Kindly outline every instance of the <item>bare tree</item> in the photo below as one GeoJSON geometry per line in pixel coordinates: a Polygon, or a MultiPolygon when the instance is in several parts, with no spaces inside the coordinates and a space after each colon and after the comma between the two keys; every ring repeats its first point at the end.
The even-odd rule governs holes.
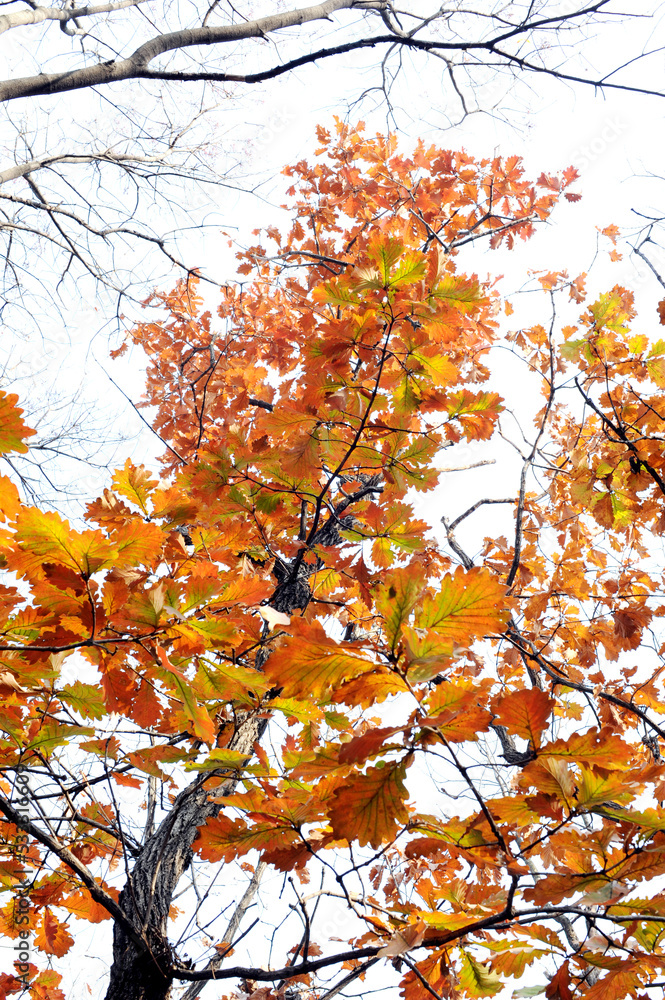
{"type": "MultiPolygon", "coordinates": [[[[156,281],[166,272],[198,265],[179,244],[188,227],[220,223],[214,190],[221,184],[243,185],[225,125],[230,108],[274,79],[310,68],[303,80],[316,86],[316,66],[333,59],[344,69],[350,57],[365,59],[376,75],[362,96],[386,101],[392,112],[396,77],[434,59],[441,70],[441,88],[458,104],[458,120],[474,110],[488,110],[498,102],[478,93],[487,80],[503,79],[504,91],[516,78],[536,80],[543,75],[571,84],[661,96],[664,88],[639,83],[648,73],[635,74],[635,62],[646,60],[650,52],[622,53],[623,66],[613,63],[596,70],[583,65],[581,42],[619,22],[656,17],[659,2],[627,15],[612,1],[562,3],[544,0],[526,3],[482,2],[475,5],[414,0],[403,9],[386,0],[333,0],[256,17],[256,4],[123,1],[83,4],[68,0],[42,7],[33,0],[9,0],[0,21],[12,74],[0,84],[0,99],[5,109],[3,166],[0,170],[0,228],[3,238],[5,322],[23,331],[58,307],[65,323],[71,301],[101,295],[105,314],[156,281]]],[[[341,72],[340,103],[360,95],[345,91],[341,72]]],[[[204,268],[203,275],[218,283],[222,276],[204,268]]]]}

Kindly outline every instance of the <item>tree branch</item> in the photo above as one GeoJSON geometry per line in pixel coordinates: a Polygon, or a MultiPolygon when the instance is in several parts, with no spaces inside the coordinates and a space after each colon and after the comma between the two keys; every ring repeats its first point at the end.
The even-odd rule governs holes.
{"type": "Polygon", "coordinates": [[[48,834],[39,829],[35,824],[13,808],[5,798],[0,796],[0,810],[12,824],[23,830],[53,853],[76,874],[89,891],[92,898],[104,908],[123,929],[138,950],[143,953],[147,947],[146,941],[137,931],[125,912],[99,884],[87,868],[71,851],[48,834]]]}

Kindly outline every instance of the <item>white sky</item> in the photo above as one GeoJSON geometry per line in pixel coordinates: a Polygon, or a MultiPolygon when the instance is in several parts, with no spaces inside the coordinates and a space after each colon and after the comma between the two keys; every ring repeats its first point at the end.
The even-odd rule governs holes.
{"type": "MultiPolygon", "coordinates": [[[[458,115],[459,107],[442,83],[439,65],[418,60],[419,71],[397,83],[394,94],[395,106],[410,108],[410,117],[400,113],[399,121],[406,147],[418,136],[445,147],[460,148],[478,156],[521,154],[534,177],[572,164],[580,168],[582,201],[574,205],[563,203],[537,237],[511,254],[490,252],[477,243],[465,257],[468,270],[506,274],[506,289],[512,292],[525,284],[528,268],[568,269],[571,276],[589,268],[597,246],[597,228],[613,223],[631,231],[636,221],[630,210],[665,209],[665,182],[647,178],[663,169],[665,100],[610,93],[604,97],[578,87],[574,89],[541,78],[529,80],[533,93],[519,80],[503,100],[500,88],[492,99],[503,103],[511,125],[488,115],[474,115],[455,128],[447,128],[447,115],[458,115]]],[[[231,153],[242,155],[246,173],[275,174],[287,163],[313,155],[315,123],[329,125],[339,107],[340,81],[347,93],[356,93],[368,84],[361,68],[350,59],[346,66],[339,60],[271,84],[262,97],[234,105],[223,125],[231,153]]],[[[121,397],[100,372],[95,356],[134,400],[142,391],[142,358],[136,349],[120,362],[109,361],[104,336],[96,336],[89,351],[90,333],[99,327],[99,315],[93,304],[76,317],[69,335],[55,329],[43,356],[59,363],[63,382],[73,387],[82,380],[85,397],[106,405],[126,431],[141,428],[121,397]]],[[[205,207],[209,228],[194,230],[181,240],[181,250],[192,265],[215,261],[221,281],[233,278],[235,261],[219,231],[237,232],[240,242],[250,242],[253,227],[286,223],[286,216],[276,207],[282,199],[279,177],[262,188],[266,201],[220,189],[219,199],[205,207]]],[[[599,290],[619,282],[638,287],[642,311],[638,326],[655,337],[661,334],[654,309],[660,293],[654,280],[645,280],[645,268],[628,261],[613,265],[600,260],[589,284],[599,290]]],[[[663,22],[643,21],[613,34],[612,45],[590,41],[583,56],[592,66],[618,62],[623,52],[663,43],[663,22]]],[[[496,443],[448,451],[441,464],[465,463],[488,455],[498,460],[492,483],[493,495],[501,495],[514,470],[513,460],[496,443]]],[[[94,928],[72,957],[73,996],[82,997],[97,993],[89,962],[78,982],[75,955],[91,958],[98,949],[91,944],[105,938],[103,952],[108,956],[108,926],[94,928]]],[[[455,506],[446,511],[453,517],[480,495],[486,495],[487,468],[455,476],[455,506]]],[[[473,547],[484,532],[505,531],[511,520],[493,508],[491,519],[459,531],[460,541],[473,547]]],[[[635,78],[647,85],[665,87],[665,61],[662,54],[635,68],[635,78]]],[[[126,450],[147,463],[163,449],[146,431],[133,446],[119,450],[118,465],[123,463],[126,450]]],[[[448,505],[445,485],[425,511],[434,523],[448,505]]],[[[385,109],[370,116],[360,113],[372,131],[386,129],[385,109]]],[[[107,484],[105,475],[84,474],[81,485],[92,492],[107,484]]],[[[637,13],[652,6],[633,1],[630,12],[637,13]]],[[[204,995],[217,995],[210,986],[204,995]]]]}
{"type": "MultiPolygon", "coordinates": [[[[542,77],[489,79],[479,95],[480,104],[499,104],[495,114],[473,114],[453,128],[448,120],[460,118],[459,102],[436,62],[417,59],[396,82],[392,95],[402,143],[407,150],[417,137],[447,148],[462,148],[479,157],[520,154],[531,177],[575,165],[581,174],[576,187],[583,199],[574,205],[563,201],[534,238],[511,251],[491,251],[480,241],[458,258],[460,269],[503,275],[505,293],[514,293],[527,282],[529,269],[568,270],[571,276],[589,270],[600,244],[601,250],[589,278],[588,288],[597,293],[619,283],[635,288],[641,308],[638,327],[654,337],[661,336],[655,309],[662,292],[644,265],[628,253],[622,262],[611,264],[606,255],[610,243],[597,230],[614,222],[627,234],[637,229],[634,210],[650,212],[664,204],[665,180],[656,179],[663,160],[665,100],[615,92],[598,95],[591,88],[575,87],[542,77]]],[[[243,100],[224,119],[225,142],[230,154],[241,158],[243,171],[258,180],[268,177],[260,188],[261,197],[224,190],[206,214],[207,227],[190,231],[179,243],[185,259],[229,280],[235,273],[235,255],[222,231],[236,236],[241,244],[253,242],[252,229],[273,224],[285,227],[290,217],[277,206],[284,200],[285,179],[277,173],[287,164],[314,155],[316,123],[330,127],[345,94],[358,94],[373,78],[352,58],[348,64],[333,61],[274,82],[247,107],[243,100]]],[[[432,502],[421,506],[420,514],[436,524],[444,509],[454,517],[481,494],[499,496],[512,492],[518,457],[497,440],[489,444],[463,445],[446,454],[441,464],[451,467],[490,456],[497,459],[488,492],[486,467],[454,476],[455,507],[446,504],[446,482],[432,502]]],[[[592,74],[621,61],[622,53],[653,49],[665,40],[665,3],[660,16],[605,30],[600,40],[590,39],[580,56],[580,69],[592,74]]],[[[121,362],[108,362],[104,338],[97,338],[93,352],[134,400],[142,393],[141,353],[135,350],[121,362]]],[[[484,533],[495,534],[510,530],[511,508],[493,508],[490,517],[471,519],[459,530],[459,540],[475,549],[484,533]]],[[[653,87],[665,82],[665,56],[660,53],[632,67],[631,84],[653,87]]],[[[545,296],[512,297],[518,311],[508,324],[544,321],[548,318],[545,296]]],[[[524,371],[504,360],[497,370],[495,389],[505,395],[524,371]]],[[[366,107],[349,118],[366,120],[368,132],[387,130],[385,105],[372,112],[366,107]]],[[[143,432],[137,453],[146,461],[162,447],[143,432]]],[[[638,14],[652,5],[633,2],[630,12],[638,14]]],[[[129,414],[121,398],[118,405],[126,420],[129,414]]]]}

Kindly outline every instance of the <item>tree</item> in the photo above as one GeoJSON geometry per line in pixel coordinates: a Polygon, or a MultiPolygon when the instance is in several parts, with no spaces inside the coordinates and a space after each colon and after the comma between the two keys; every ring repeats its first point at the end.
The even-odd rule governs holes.
{"type": "MultiPolygon", "coordinates": [[[[28,396],[30,389],[43,410],[47,394],[58,398],[51,412],[72,413],[73,424],[88,421],[84,410],[98,405],[90,390],[100,376],[97,367],[86,368],[72,387],[72,377],[60,378],[50,356],[62,353],[53,331],[73,343],[71,356],[86,357],[97,333],[116,334],[128,316],[133,323],[147,292],[195,271],[213,288],[230,279],[228,264],[208,248],[229,221],[228,190],[262,193],[273,165],[256,156],[262,130],[244,125],[264,100],[280,102],[286,80],[296,80],[329,103],[328,85],[319,70],[337,65],[334,91],[339,108],[383,108],[394,126],[413,121],[413,85],[429,77],[432,86],[417,112],[444,128],[478,112],[519,121],[512,99],[521,81],[531,109],[530,87],[541,93],[548,82],[593,89],[606,95],[623,90],[646,96],[652,91],[644,72],[660,47],[657,37],[621,39],[621,66],[614,57],[617,25],[646,26],[660,8],[647,2],[624,16],[612,2],[485,4],[475,11],[466,4],[413,4],[403,13],[386,2],[339,0],[263,14],[255,3],[183,6],[134,0],[105,3],[37,5],[31,0],[13,0],[3,7],[0,19],[7,69],[0,90],[4,116],[0,184],[0,252],[3,258],[1,311],[7,355],[0,358],[4,389],[28,396]],[[14,359],[25,351],[29,365],[18,377],[14,359]],[[244,164],[253,145],[255,155],[248,172],[244,164]],[[44,370],[54,387],[44,393],[44,370]]],[[[23,473],[24,497],[74,513],[72,479],[81,479],[79,458],[30,468],[23,473]]],[[[51,422],[32,422],[48,446],[55,439],[61,454],[76,453],[78,435],[51,422]]],[[[83,478],[87,481],[115,455],[104,434],[95,434],[83,478]]],[[[277,116],[276,131],[289,123],[289,96],[277,116]]],[[[118,388],[133,393],[121,376],[118,388]]]]}
{"type": "MultiPolygon", "coordinates": [[[[7,41],[11,72],[0,84],[0,99],[5,109],[5,167],[0,171],[5,297],[3,320],[19,332],[48,327],[55,305],[64,324],[71,320],[71,304],[99,298],[105,322],[143,296],[145,288],[176,269],[189,274],[186,232],[208,223],[207,214],[214,209],[213,226],[218,227],[218,187],[247,184],[237,173],[224,130],[234,103],[269,82],[330,60],[340,60],[340,102],[358,100],[358,92],[346,93],[343,82],[346,57],[366,53],[379,64],[367,94],[378,95],[395,115],[394,83],[398,73],[422,72],[424,58],[441,66],[440,90],[452,98],[451,122],[477,110],[500,113],[502,97],[517,77],[557,79],[563,83],[663,95],[633,76],[634,67],[651,53],[639,51],[621,67],[611,62],[594,72],[579,61],[587,38],[626,17],[629,24],[656,15],[658,3],[626,16],[616,11],[611,0],[562,4],[551,1],[488,5],[488,11],[470,11],[467,4],[416,4],[403,13],[384,0],[332,0],[257,17],[255,5],[212,4],[188,8],[167,3],[146,6],[142,0],[38,6],[30,0],[11,0],[0,17],[0,31],[7,41]],[[505,81],[489,97],[478,92],[496,78],[505,81]]],[[[228,276],[205,271],[203,276],[218,284],[228,276]]]]}
{"type": "MultiPolygon", "coordinates": [[[[129,460],[87,510],[91,528],[77,532],[59,517],[22,503],[12,483],[2,480],[4,584],[0,728],[2,843],[2,932],[18,944],[18,962],[0,978],[1,994],[60,1000],[61,973],[39,959],[66,959],[74,942],[74,921],[114,922],[108,1000],[195,996],[210,980],[253,1000],[332,997],[379,972],[408,1000],[491,996],[533,966],[534,981],[514,995],[619,1000],[661,980],[665,903],[657,881],[665,869],[660,568],[651,553],[662,523],[664,344],[631,332],[632,295],[619,286],[587,303],[584,276],[539,275],[549,320],[502,334],[500,316],[512,313],[493,283],[461,270],[465,252],[482,240],[509,246],[530,236],[562,197],[574,202],[574,170],[528,182],[517,158],[482,160],[420,144],[411,156],[398,152],[395,140],[339,125],[335,135],[319,130],[320,161],[292,166],[294,218],[289,234],[271,230],[241,256],[248,284],[224,289],[214,318],[193,277],[160,297],[164,316],[130,332],[150,357],[146,399],[166,448],[161,482],[129,460]],[[470,507],[452,518],[448,496],[441,545],[413,509],[413,491],[430,494],[445,473],[435,465],[442,450],[493,438],[517,392],[510,381],[503,397],[487,388],[489,351],[500,344],[519,358],[544,398],[522,443],[516,487],[498,497],[491,481],[470,507]],[[461,522],[493,503],[514,510],[512,537],[488,537],[474,560],[457,539],[461,522]],[[283,891],[261,891],[271,872],[283,880],[283,891]],[[35,953],[20,949],[27,927],[34,935],[35,953]]],[[[30,438],[15,397],[3,395],[0,445],[6,453],[25,451],[30,438]]]]}

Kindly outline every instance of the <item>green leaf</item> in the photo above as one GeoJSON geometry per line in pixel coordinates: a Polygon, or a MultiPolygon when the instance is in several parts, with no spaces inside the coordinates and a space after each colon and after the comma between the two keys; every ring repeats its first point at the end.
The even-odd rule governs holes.
{"type": "Polygon", "coordinates": [[[59,699],[85,717],[92,719],[100,719],[107,713],[102,689],[97,685],[85,684],[77,680],[73,685],[66,685],[58,694],[59,699]]]}
{"type": "Polygon", "coordinates": [[[503,988],[503,984],[499,976],[493,972],[486,966],[477,961],[470,953],[461,949],[462,967],[459,978],[462,985],[470,997],[479,997],[494,996],[503,988]]]}
{"type": "Polygon", "coordinates": [[[252,755],[243,753],[225,748],[212,749],[204,761],[185,765],[185,770],[190,771],[208,771],[220,769],[227,769],[233,771],[242,770],[245,764],[251,759],[252,755]]]}

